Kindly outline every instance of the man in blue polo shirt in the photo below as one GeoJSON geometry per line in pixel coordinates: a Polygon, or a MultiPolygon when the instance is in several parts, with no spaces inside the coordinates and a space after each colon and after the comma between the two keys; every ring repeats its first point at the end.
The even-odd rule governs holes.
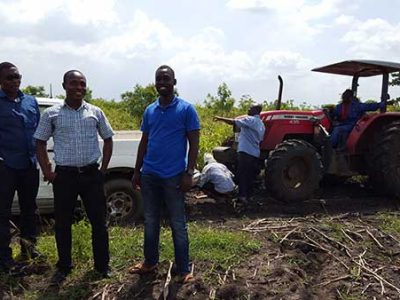
{"type": "Polygon", "coordinates": [[[35,246],[37,233],[36,228],[36,199],[39,183],[39,173],[35,153],[35,142],[33,136],[39,121],[40,114],[37,102],[34,97],[23,94],[19,89],[21,82],[21,76],[16,66],[8,62],[2,62],[0,66],[0,83],[1,87],[0,94],[0,271],[9,271],[15,264],[12,258],[12,252],[10,246],[10,231],[9,220],[11,216],[11,208],[15,192],[17,192],[21,213],[20,217],[21,243],[21,256],[25,258],[38,256],[35,246]]]}
{"type": "Polygon", "coordinates": [[[198,153],[199,137],[200,126],[198,117],[193,105],[174,95],[174,87],[176,83],[174,71],[169,66],[163,65],[158,68],[155,75],[155,85],[160,97],[156,101],[147,107],[144,113],[141,129],[143,133],[139,146],[134,175],[132,180],[135,188],[141,187],[144,204],[145,230],[144,237],[144,261],[130,268],[129,272],[141,274],[151,272],[156,269],[159,259],[159,248],[160,216],[162,207],[166,207],[170,221],[175,251],[175,260],[178,272],[182,277],[182,282],[185,283],[193,280],[193,276],[190,272],[189,265],[189,246],[184,203],[184,192],[188,191],[192,185],[192,178],[198,153]],[[189,150],[187,156],[187,146],[189,142],[189,150]],[[186,166],[186,156],[188,158],[186,166]]]}

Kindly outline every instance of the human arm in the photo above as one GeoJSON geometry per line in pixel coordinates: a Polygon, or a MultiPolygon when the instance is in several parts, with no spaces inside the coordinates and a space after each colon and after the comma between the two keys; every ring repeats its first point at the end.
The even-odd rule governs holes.
{"type": "Polygon", "coordinates": [[[223,117],[218,116],[214,116],[213,120],[214,119],[216,121],[221,121],[225,123],[230,125],[234,125],[235,123],[235,119],[223,117]]]}
{"type": "Polygon", "coordinates": [[[144,157],[147,151],[148,138],[148,134],[144,132],[143,131],[142,136],[139,145],[137,155],[135,167],[134,172],[134,174],[132,178],[132,184],[135,190],[140,188],[140,177],[141,173],[140,171],[143,165],[143,163],[144,157]]]}
{"type": "MultiPolygon", "coordinates": [[[[199,141],[200,131],[198,130],[195,130],[187,132],[187,137],[189,144],[188,159],[187,170],[191,172],[195,171],[194,170],[198,154],[199,146],[199,141]]],[[[181,185],[181,190],[185,192],[189,190],[192,186],[192,178],[193,174],[194,173],[190,174],[187,172],[185,172],[182,178],[181,185]]]]}
{"type": "Polygon", "coordinates": [[[36,156],[43,173],[45,181],[53,182],[57,174],[52,171],[52,166],[48,156],[47,149],[47,140],[53,135],[52,122],[50,115],[48,110],[45,110],[40,120],[34,136],[36,140],[36,156]]]}
{"type": "Polygon", "coordinates": [[[52,171],[52,164],[50,163],[47,151],[47,141],[39,140],[37,138],[36,143],[36,153],[38,161],[44,176],[44,180],[52,183],[56,177],[56,173],[52,171]]]}
{"type": "Polygon", "coordinates": [[[104,173],[106,171],[112,155],[113,147],[113,141],[112,137],[105,139],[103,145],[103,152],[102,161],[100,169],[100,171],[104,173]]]}

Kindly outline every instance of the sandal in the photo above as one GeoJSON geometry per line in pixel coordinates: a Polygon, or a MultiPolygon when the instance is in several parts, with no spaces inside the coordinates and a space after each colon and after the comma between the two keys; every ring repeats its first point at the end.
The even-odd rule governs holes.
{"type": "Polygon", "coordinates": [[[157,265],[149,265],[143,262],[141,262],[129,268],[128,271],[131,274],[145,274],[153,272],[157,269],[157,265]]]}
{"type": "Polygon", "coordinates": [[[192,273],[187,273],[189,274],[182,275],[182,279],[181,280],[182,284],[185,284],[190,283],[195,281],[195,279],[192,273]]]}

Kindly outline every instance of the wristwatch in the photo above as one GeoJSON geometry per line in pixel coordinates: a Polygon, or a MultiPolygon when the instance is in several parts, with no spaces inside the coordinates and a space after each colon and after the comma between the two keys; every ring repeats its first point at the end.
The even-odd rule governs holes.
{"type": "Polygon", "coordinates": [[[186,172],[187,175],[192,176],[194,175],[194,169],[187,169],[186,172]]]}

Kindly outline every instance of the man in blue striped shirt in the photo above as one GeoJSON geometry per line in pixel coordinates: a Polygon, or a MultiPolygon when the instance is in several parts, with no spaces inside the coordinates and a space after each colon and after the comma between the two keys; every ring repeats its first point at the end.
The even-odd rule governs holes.
{"type": "Polygon", "coordinates": [[[66,94],[65,102],[47,109],[44,112],[34,136],[37,140],[37,156],[45,178],[53,184],[55,211],[55,234],[59,259],[57,263],[57,271],[54,277],[55,284],[61,282],[70,271],[72,267],[71,256],[71,226],[73,218],[73,214],[78,195],[81,197],[86,210],[87,215],[92,227],[92,240],[94,259],[94,268],[106,278],[109,271],[109,248],[108,233],[106,225],[106,203],[103,189],[104,181],[104,173],[109,163],[112,153],[112,142],[113,131],[107,119],[101,109],[82,100],[86,93],[86,77],[79,71],[73,70],[65,73],[63,83],[66,94]],[[51,136],[54,141],[54,158],[56,166],[53,172],[46,150],[46,143],[51,136]],[[100,168],[98,162],[101,155],[98,139],[98,133],[104,141],[102,162],[100,168]]]}

